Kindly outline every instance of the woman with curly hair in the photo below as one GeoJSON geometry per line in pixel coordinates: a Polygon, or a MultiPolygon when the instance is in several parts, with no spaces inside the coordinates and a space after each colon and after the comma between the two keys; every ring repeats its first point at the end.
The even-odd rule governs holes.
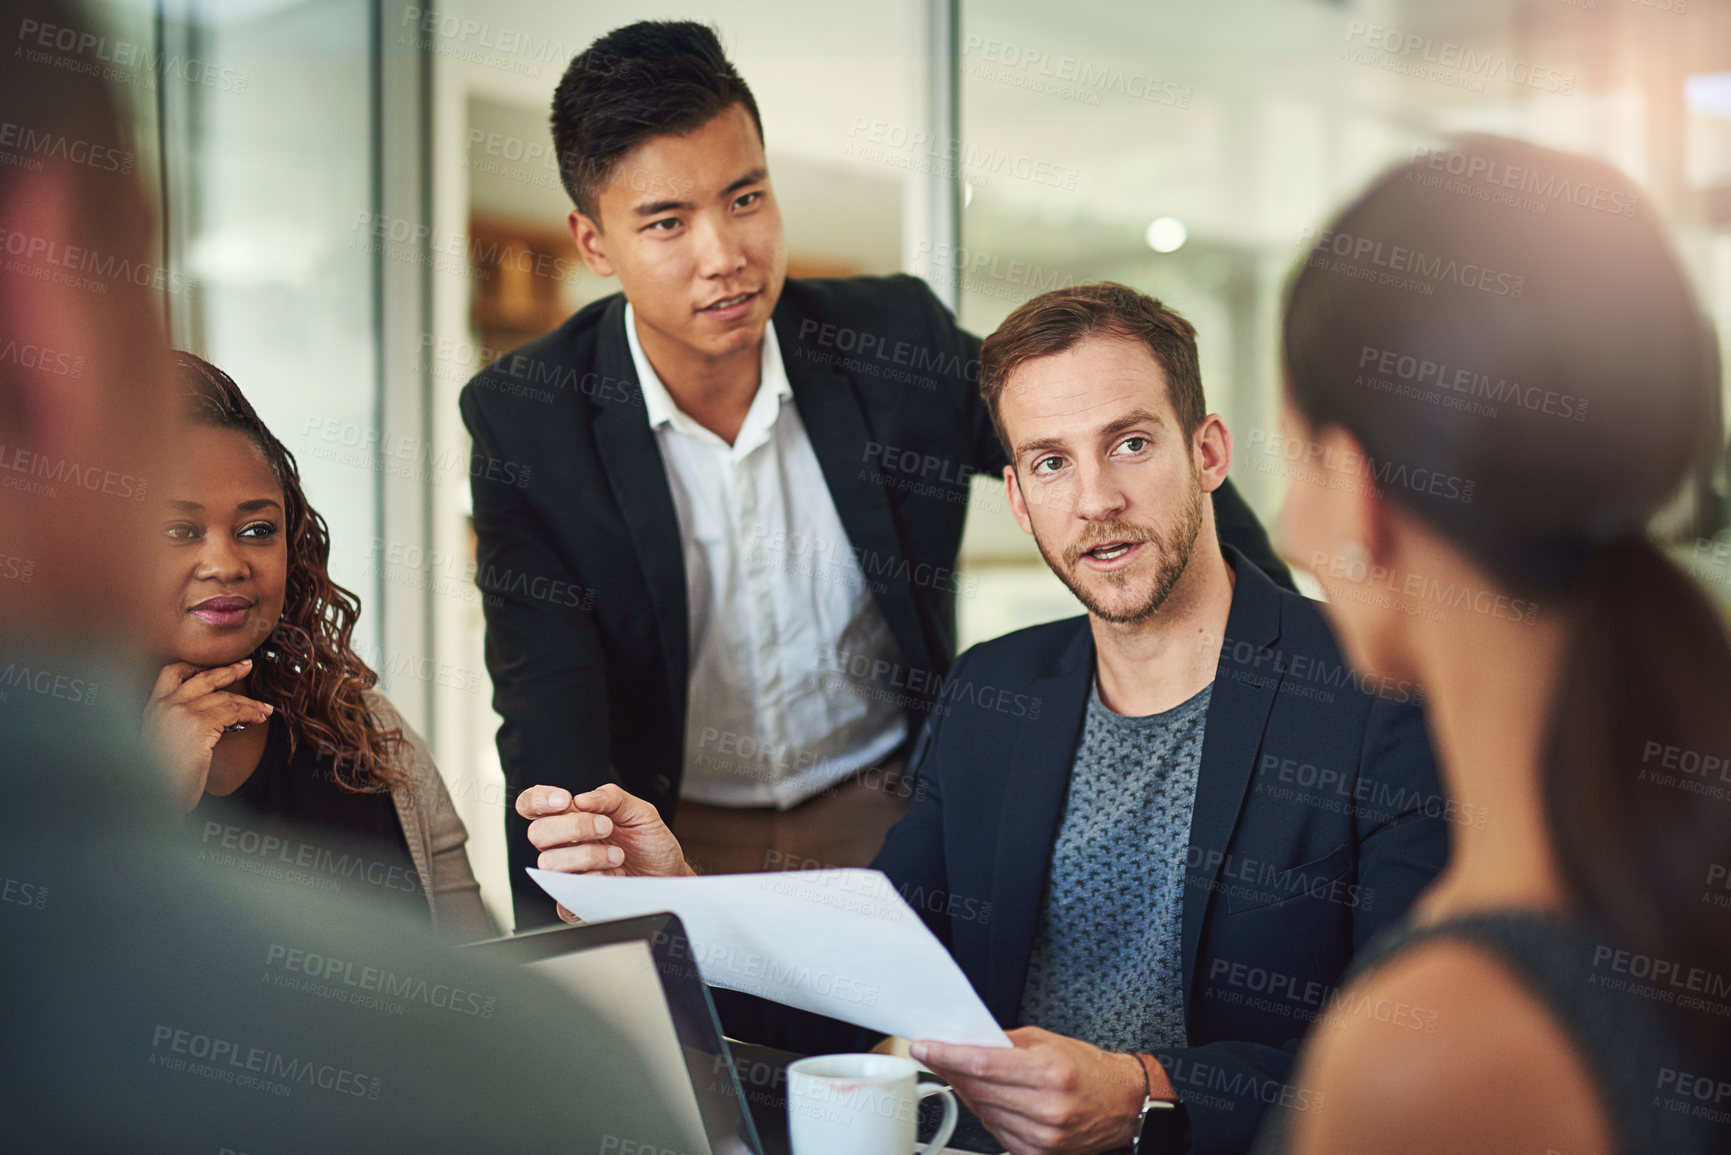
{"type": "Polygon", "coordinates": [[[328,575],[329,535],[323,518],[307,504],[293,456],[270,432],[228,375],[193,354],[175,354],[185,407],[180,479],[166,497],[155,582],[161,611],[150,631],[165,662],[144,712],[144,730],[172,777],[182,808],[196,817],[203,858],[338,893],[370,895],[413,911],[456,939],[471,940],[495,934],[463,848],[468,837],[425,745],[374,687],[378,677],[354,652],[351,639],[361,606],[328,575]]]}

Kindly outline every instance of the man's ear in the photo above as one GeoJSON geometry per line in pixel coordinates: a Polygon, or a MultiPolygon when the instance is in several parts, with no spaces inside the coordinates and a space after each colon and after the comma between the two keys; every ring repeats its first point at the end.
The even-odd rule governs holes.
{"type": "Polygon", "coordinates": [[[607,277],[615,273],[605,251],[605,242],[598,223],[578,209],[574,208],[567,214],[568,227],[575,246],[588,268],[598,276],[607,277]]]}
{"type": "Polygon", "coordinates": [[[1007,502],[1010,510],[1023,532],[1032,535],[1033,531],[1026,504],[1019,486],[1013,466],[1004,466],[1003,473],[1007,502]]]}
{"type": "Polygon", "coordinates": [[[1192,457],[1195,462],[1201,490],[1206,493],[1212,493],[1225,483],[1231,463],[1233,446],[1230,430],[1219,413],[1210,413],[1200,423],[1192,439],[1192,457]]]}

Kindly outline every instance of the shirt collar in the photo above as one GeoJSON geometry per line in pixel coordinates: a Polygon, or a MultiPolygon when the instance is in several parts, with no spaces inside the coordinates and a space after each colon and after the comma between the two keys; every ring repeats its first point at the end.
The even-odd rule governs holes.
{"type": "MultiPolygon", "coordinates": [[[[772,321],[766,323],[760,353],[760,385],[735,444],[736,448],[755,441],[775,419],[782,399],[793,396],[772,321]]],[[[669,424],[676,430],[691,435],[720,440],[680,410],[644,353],[636,332],[633,307],[627,302],[624,319],[628,344],[643,395],[647,419],[652,429],[669,424]]]]}

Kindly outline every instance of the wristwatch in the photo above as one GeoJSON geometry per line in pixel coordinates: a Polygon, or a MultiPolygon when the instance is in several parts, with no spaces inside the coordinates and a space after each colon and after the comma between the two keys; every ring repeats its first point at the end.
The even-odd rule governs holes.
{"type": "Polygon", "coordinates": [[[1145,1099],[1139,1115],[1136,1139],[1132,1148],[1133,1155],[1181,1155],[1189,1149],[1192,1137],[1190,1121],[1184,1104],[1176,1100],[1158,1100],[1150,1097],[1145,1099]]]}

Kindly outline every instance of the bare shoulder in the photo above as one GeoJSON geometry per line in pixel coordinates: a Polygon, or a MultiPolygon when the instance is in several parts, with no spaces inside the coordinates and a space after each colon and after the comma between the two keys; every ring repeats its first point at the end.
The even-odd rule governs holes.
{"type": "Polygon", "coordinates": [[[1531,1155],[1608,1155],[1614,1142],[1588,1073],[1562,1028],[1500,962],[1477,946],[1452,940],[1419,946],[1341,992],[1333,1008],[1311,1033],[1300,1061],[1299,1082],[1312,1090],[1313,1107],[1294,1120],[1292,1151],[1306,1155],[1399,1151],[1423,1155],[1466,1151],[1531,1155]]]}

